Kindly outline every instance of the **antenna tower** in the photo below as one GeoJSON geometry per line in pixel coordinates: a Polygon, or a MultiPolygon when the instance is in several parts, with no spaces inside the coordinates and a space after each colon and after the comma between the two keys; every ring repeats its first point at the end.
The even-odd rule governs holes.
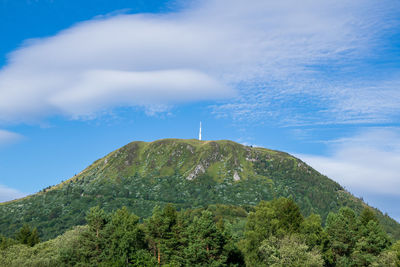
{"type": "Polygon", "coordinates": [[[202,128],[201,121],[200,123],[199,136],[199,140],[202,140],[202,131],[201,126],[202,128]]]}

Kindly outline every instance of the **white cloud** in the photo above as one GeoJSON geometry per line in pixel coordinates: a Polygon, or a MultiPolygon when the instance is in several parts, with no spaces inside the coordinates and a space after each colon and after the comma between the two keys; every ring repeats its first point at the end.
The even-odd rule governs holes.
{"type": "Polygon", "coordinates": [[[7,187],[3,185],[0,185],[0,202],[3,202],[12,200],[26,196],[27,195],[17,190],[7,187]]]}
{"type": "Polygon", "coordinates": [[[338,182],[357,195],[363,196],[374,195],[391,195],[400,197],[400,129],[397,128],[379,129],[370,130],[354,137],[341,139],[331,143],[332,153],[330,156],[299,155],[297,156],[317,170],[338,182]]]}
{"type": "MultiPolygon", "coordinates": [[[[336,98],[343,87],[332,87],[324,68],[340,68],[346,66],[370,53],[372,48],[378,46],[381,32],[393,23],[381,20],[398,7],[394,1],[375,2],[371,0],[353,1],[324,1],[308,0],[300,2],[294,0],[278,1],[229,1],[199,1],[180,12],[160,15],[121,15],[84,22],[48,38],[27,41],[23,46],[10,54],[8,64],[0,70],[0,121],[25,121],[56,114],[62,114],[75,118],[94,115],[98,112],[120,106],[144,106],[153,111],[169,105],[183,102],[234,97],[235,91],[239,92],[233,103],[215,107],[216,114],[231,113],[237,117],[280,117],[283,109],[290,115],[300,107],[307,108],[310,103],[299,102],[297,97],[306,98],[320,111],[327,104],[338,108],[329,112],[345,112],[349,117],[364,111],[365,107],[359,100],[350,111],[342,107],[346,103],[336,98]],[[297,100],[298,106],[290,104],[297,100]]],[[[398,112],[391,105],[388,112],[387,106],[383,106],[372,113],[398,112]]],[[[377,106],[374,95],[367,94],[368,107],[377,106]]],[[[388,91],[387,96],[382,95],[381,101],[390,100],[393,91],[388,91]]],[[[310,114],[300,109],[299,116],[303,119],[310,114]]],[[[362,93],[369,91],[361,89],[362,93]]]]}
{"type": "Polygon", "coordinates": [[[0,145],[8,144],[13,143],[21,139],[23,137],[19,134],[15,133],[9,131],[3,130],[0,129],[0,145]]]}
{"type": "Polygon", "coordinates": [[[27,120],[50,114],[65,114],[73,117],[86,116],[104,109],[119,106],[159,105],[201,100],[214,99],[232,96],[236,93],[214,74],[204,71],[213,65],[210,52],[214,49],[210,35],[214,34],[206,28],[195,29],[199,25],[187,25],[184,19],[175,14],[162,16],[138,15],[123,15],[102,20],[95,20],[80,24],[53,37],[30,41],[26,45],[10,54],[9,64],[0,71],[0,120],[6,121],[15,120],[27,120]]]}
{"type": "Polygon", "coordinates": [[[93,70],[86,73],[78,85],[72,87],[65,91],[59,92],[53,95],[48,99],[52,106],[58,106],[64,113],[76,116],[90,114],[95,110],[101,110],[105,108],[121,105],[127,106],[144,105],[154,106],[166,103],[175,103],[199,100],[205,100],[209,98],[219,98],[231,93],[230,89],[206,75],[200,72],[188,70],[172,70],[139,72],[107,70],[93,70]]]}

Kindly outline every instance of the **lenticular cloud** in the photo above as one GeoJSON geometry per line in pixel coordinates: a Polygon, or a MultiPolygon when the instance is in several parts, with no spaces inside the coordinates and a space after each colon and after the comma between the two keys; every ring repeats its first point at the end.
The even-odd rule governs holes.
{"type": "Polygon", "coordinates": [[[324,72],[326,66],[338,68],[343,65],[351,65],[352,60],[360,60],[368,50],[383,27],[377,22],[390,8],[390,3],[383,9],[372,1],[366,0],[353,3],[346,1],[305,1],[300,4],[295,0],[278,1],[254,1],[250,4],[246,1],[206,1],[193,5],[179,13],[122,15],[97,19],[78,24],[51,37],[27,41],[23,46],[10,54],[8,64],[0,70],[0,122],[27,121],[59,114],[75,118],[94,115],[98,112],[122,106],[154,106],[179,104],[183,102],[235,98],[235,109],[227,105],[222,107],[223,112],[246,114],[240,107],[253,107],[247,113],[265,115],[271,113],[271,101],[291,102],[294,94],[301,93],[329,101],[338,93],[327,90],[325,78],[332,75],[324,72]],[[374,9],[374,18],[368,18],[365,13],[374,9]],[[261,88],[258,84],[269,85],[261,88]]]}

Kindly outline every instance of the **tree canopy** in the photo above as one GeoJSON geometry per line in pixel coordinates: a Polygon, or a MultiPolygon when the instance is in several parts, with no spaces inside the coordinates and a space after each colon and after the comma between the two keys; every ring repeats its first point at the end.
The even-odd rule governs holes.
{"type": "Polygon", "coordinates": [[[225,266],[383,266],[400,266],[400,241],[393,243],[376,218],[371,210],[365,209],[358,216],[351,208],[343,207],[336,213],[329,213],[325,227],[321,223],[321,216],[314,214],[304,217],[295,201],[289,198],[281,198],[260,202],[256,207],[248,209],[248,215],[245,221],[237,219],[237,215],[246,216],[246,210],[238,207],[218,205],[193,210],[179,211],[171,204],[155,207],[150,218],[143,220],[123,207],[109,214],[99,207],[94,207],[86,214],[86,226],[77,226],[56,238],[41,243],[37,231],[26,224],[16,232],[14,238],[0,237],[0,266],[225,266]]]}

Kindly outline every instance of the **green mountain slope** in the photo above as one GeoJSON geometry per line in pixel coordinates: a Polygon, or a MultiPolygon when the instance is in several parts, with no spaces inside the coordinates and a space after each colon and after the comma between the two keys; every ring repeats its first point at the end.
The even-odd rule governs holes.
{"type": "MultiPolygon", "coordinates": [[[[324,220],[330,211],[336,212],[341,206],[349,206],[359,213],[366,204],[346,191],[337,183],[322,175],[301,161],[286,153],[261,148],[249,147],[230,141],[207,141],[172,139],[165,139],[149,143],[143,142],[133,142],[96,161],[78,175],[58,185],[22,199],[0,204],[0,233],[10,236],[25,222],[37,227],[44,240],[55,237],[74,225],[83,224],[86,212],[92,206],[99,205],[109,212],[124,205],[140,217],[149,217],[154,206],[173,202],[178,209],[193,208],[214,204],[224,204],[246,206],[255,205],[261,200],[269,200],[280,196],[293,198],[299,205],[306,216],[313,212],[321,215],[324,220]]],[[[377,215],[387,232],[397,239],[400,235],[400,225],[389,217],[376,210],[377,215]]]]}

